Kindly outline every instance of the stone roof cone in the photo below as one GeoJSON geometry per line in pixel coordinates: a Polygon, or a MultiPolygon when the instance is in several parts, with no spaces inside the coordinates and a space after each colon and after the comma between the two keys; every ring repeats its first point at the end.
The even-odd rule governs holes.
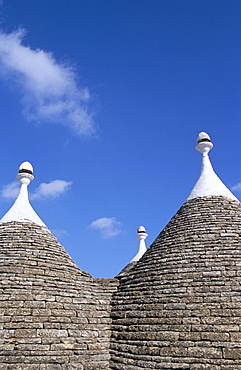
{"type": "Polygon", "coordinates": [[[47,227],[37,214],[32,207],[29,201],[28,192],[28,186],[34,178],[33,173],[33,169],[32,165],[28,162],[24,162],[19,166],[19,171],[16,177],[19,181],[21,186],[20,187],[19,193],[17,198],[13,205],[10,209],[3,217],[0,221],[1,223],[13,221],[28,222],[32,222],[41,226],[47,227]]]}
{"type": "MultiPolygon", "coordinates": [[[[112,308],[113,327],[111,349],[112,356],[111,369],[117,370],[150,369],[182,369],[197,370],[204,369],[221,370],[241,368],[241,298],[240,294],[241,278],[241,204],[215,175],[205,152],[201,176],[189,197],[142,257],[127,273],[120,278],[120,285],[117,292],[113,297],[112,308]]],[[[210,141],[203,141],[202,147],[210,149],[211,145],[210,141]]]]}
{"type": "Polygon", "coordinates": [[[33,178],[31,164],[25,162],[20,167],[17,177],[21,184],[19,195],[13,206],[2,219],[0,225],[0,368],[12,370],[18,369],[25,370],[57,369],[62,370],[68,370],[109,369],[109,362],[110,314],[109,303],[112,293],[116,288],[117,282],[113,279],[99,279],[93,279],[90,274],[79,269],[64,248],[44,225],[31,206],[28,200],[27,186],[33,178]]]}

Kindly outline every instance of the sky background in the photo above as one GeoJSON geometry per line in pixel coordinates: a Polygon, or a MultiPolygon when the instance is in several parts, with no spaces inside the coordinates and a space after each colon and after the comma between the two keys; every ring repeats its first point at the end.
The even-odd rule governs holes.
{"type": "Polygon", "coordinates": [[[200,173],[201,155],[195,151],[196,137],[200,131],[208,132],[214,145],[210,155],[215,171],[229,188],[235,187],[234,194],[240,199],[241,191],[241,142],[241,0],[2,0],[0,8],[0,139],[1,172],[0,183],[0,218],[4,215],[13,203],[18,187],[15,176],[22,161],[30,161],[34,168],[35,179],[29,186],[31,202],[35,210],[82,270],[88,271],[95,277],[113,277],[137,254],[138,242],[135,236],[137,227],[144,224],[149,235],[146,241],[148,247],[187,198],[200,173]]]}

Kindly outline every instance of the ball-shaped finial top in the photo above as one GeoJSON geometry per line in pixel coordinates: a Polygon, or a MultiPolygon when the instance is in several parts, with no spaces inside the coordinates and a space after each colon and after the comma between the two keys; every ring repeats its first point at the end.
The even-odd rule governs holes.
{"type": "Polygon", "coordinates": [[[19,167],[19,173],[25,173],[32,174],[33,172],[33,166],[28,162],[26,161],[22,163],[19,167]]]}
{"type": "Polygon", "coordinates": [[[204,156],[208,155],[208,152],[213,148],[213,144],[211,142],[210,137],[207,133],[203,132],[200,132],[197,138],[197,141],[198,143],[195,148],[196,148],[197,151],[201,152],[204,156]]]}
{"type": "Polygon", "coordinates": [[[209,135],[205,132],[200,132],[197,138],[197,142],[199,143],[202,142],[210,142],[211,140],[209,135]]]}
{"type": "Polygon", "coordinates": [[[146,233],[146,230],[144,226],[139,226],[137,229],[137,233],[146,233]]]}

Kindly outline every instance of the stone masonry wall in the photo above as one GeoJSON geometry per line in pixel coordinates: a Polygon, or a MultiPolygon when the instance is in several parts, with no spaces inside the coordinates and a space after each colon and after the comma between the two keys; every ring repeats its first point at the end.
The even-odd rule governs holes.
{"type": "Polygon", "coordinates": [[[109,369],[110,308],[109,304],[110,298],[118,283],[115,279],[108,279],[104,284],[94,279],[87,273],[81,271],[51,233],[46,229],[34,224],[28,223],[11,222],[0,225],[0,369],[25,370],[70,370],[74,369],[85,370],[109,369]]]}
{"type": "Polygon", "coordinates": [[[111,370],[170,369],[211,370],[241,370],[241,207],[240,203],[219,196],[211,198],[196,198],[185,203],[166,227],[141,259],[120,281],[118,292],[114,294],[112,305],[113,330],[111,346],[111,370]]]}

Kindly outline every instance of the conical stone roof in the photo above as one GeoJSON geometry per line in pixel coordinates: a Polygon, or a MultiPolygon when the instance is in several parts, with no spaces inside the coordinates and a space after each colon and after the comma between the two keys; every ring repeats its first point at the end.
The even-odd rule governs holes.
{"type": "Polygon", "coordinates": [[[104,282],[93,278],[87,273],[80,270],[65,250],[57,241],[55,237],[45,228],[33,223],[15,221],[0,225],[0,322],[1,329],[0,346],[0,369],[36,370],[49,369],[66,370],[79,369],[83,370],[96,369],[109,369],[109,340],[110,334],[109,319],[109,303],[112,291],[116,286],[114,279],[108,279],[104,282]]]}
{"type": "Polygon", "coordinates": [[[118,290],[114,295],[112,303],[112,312],[113,324],[111,350],[112,359],[111,368],[116,370],[167,369],[183,369],[198,370],[202,369],[219,370],[241,369],[241,205],[238,201],[222,195],[213,195],[203,196],[199,194],[194,198],[186,201],[143,256],[128,273],[121,278],[118,290]]]}
{"type": "Polygon", "coordinates": [[[93,279],[90,274],[81,271],[68,254],[64,248],[51,233],[33,209],[28,200],[27,186],[32,179],[32,167],[27,161],[21,165],[17,177],[21,183],[20,191],[16,201],[11,208],[2,219],[0,225],[0,369],[17,370],[90,370],[109,369],[110,313],[110,301],[112,292],[116,289],[118,282],[114,279],[93,279]]]}

